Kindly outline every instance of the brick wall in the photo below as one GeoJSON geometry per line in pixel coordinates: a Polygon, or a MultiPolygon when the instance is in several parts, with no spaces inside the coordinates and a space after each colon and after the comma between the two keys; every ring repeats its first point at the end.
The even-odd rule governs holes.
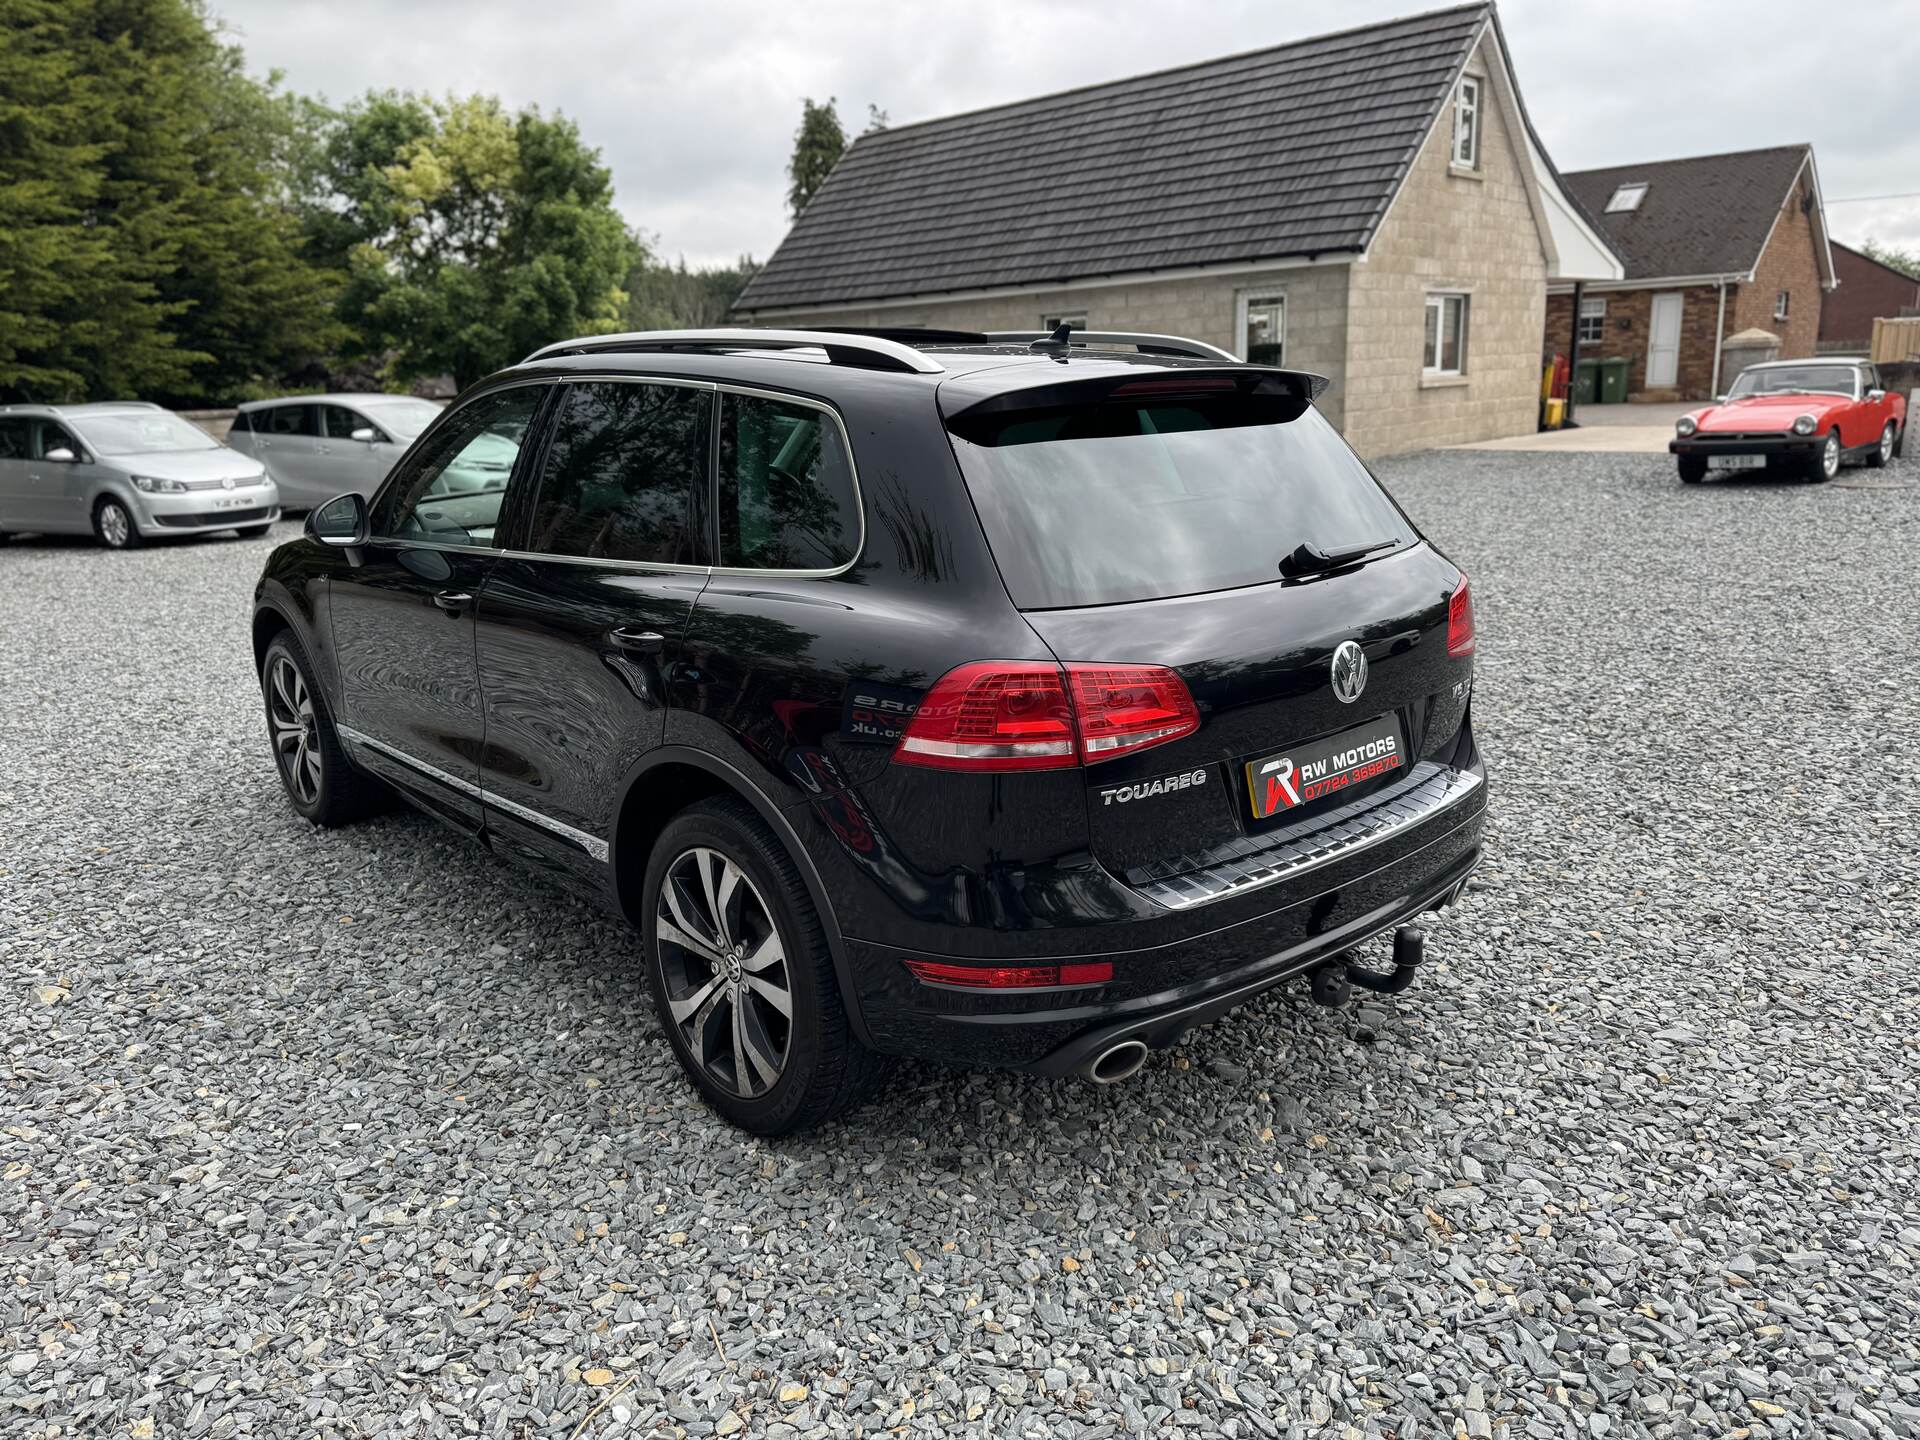
{"type": "Polygon", "coordinates": [[[763,312],[750,323],[769,325],[918,325],[980,331],[1037,328],[1046,314],[1085,313],[1089,329],[1169,334],[1204,341],[1238,354],[1238,296],[1258,292],[1262,298],[1278,293],[1286,298],[1285,364],[1327,376],[1332,383],[1319,407],[1337,427],[1345,420],[1348,266],[1340,263],[1250,273],[1035,291],[975,300],[925,302],[908,307],[854,307],[828,312],[763,312]]]}
{"type": "MultiPolygon", "coordinates": [[[[1529,193],[1534,180],[1499,105],[1486,105],[1480,168],[1474,175],[1455,174],[1451,166],[1451,115],[1445,110],[1424,144],[1364,263],[1353,266],[1348,374],[1348,438],[1363,455],[1383,455],[1419,448],[1531,432],[1538,422],[1539,340],[1544,319],[1546,256],[1529,193]],[[1471,295],[1466,375],[1429,380],[1422,375],[1426,295],[1432,290],[1465,290],[1471,295]]],[[[1482,47],[1467,67],[1493,84],[1493,61],[1482,47]]]]}
{"type": "Polygon", "coordinates": [[[1810,181],[1803,174],[1783,206],[1769,240],[1755,267],[1755,280],[1740,287],[1737,304],[1730,302],[1728,334],[1751,328],[1765,329],[1781,337],[1780,358],[1800,358],[1816,354],[1823,298],[1816,234],[1811,215],[1802,211],[1803,198],[1811,195],[1810,181]],[[1789,292],[1789,315],[1785,322],[1774,320],[1775,297],[1782,289],[1789,292]]]}
{"type": "Polygon", "coordinates": [[[1823,345],[1846,348],[1865,355],[1870,347],[1875,317],[1895,318],[1910,310],[1920,310],[1920,283],[1844,246],[1834,245],[1833,254],[1839,286],[1823,298],[1819,339],[1823,345]]]}
{"type": "MultiPolygon", "coordinates": [[[[1622,357],[1628,360],[1628,392],[1631,397],[1651,393],[1646,382],[1652,299],[1658,291],[1645,289],[1609,289],[1588,285],[1584,296],[1608,302],[1602,340],[1581,345],[1581,359],[1604,359],[1622,357]]],[[[1679,287],[1682,295],[1681,331],[1675,397],[1682,400],[1704,400],[1712,397],[1716,319],[1721,312],[1717,285],[1679,287]]],[[[1571,293],[1548,296],[1544,354],[1570,354],[1571,293]]],[[[1727,334],[1736,331],[1731,322],[1739,286],[1729,285],[1727,295],[1727,334]]]]}

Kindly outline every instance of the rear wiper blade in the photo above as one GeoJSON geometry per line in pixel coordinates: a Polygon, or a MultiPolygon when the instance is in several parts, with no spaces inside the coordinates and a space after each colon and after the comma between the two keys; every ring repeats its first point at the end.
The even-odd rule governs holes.
{"type": "Polygon", "coordinates": [[[1282,575],[1291,578],[1324,572],[1342,567],[1376,552],[1397,546],[1400,542],[1394,538],[1372,543],[1347,547],[1331,551],[1324,550],[1310,542],[1303,542],[1279,562],[1279,569],[1282,575]]]}

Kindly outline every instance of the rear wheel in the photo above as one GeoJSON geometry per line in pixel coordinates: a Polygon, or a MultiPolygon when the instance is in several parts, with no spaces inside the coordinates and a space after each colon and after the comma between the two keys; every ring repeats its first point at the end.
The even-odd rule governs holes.
{"type": "Polygon", "coordinates": [[[1696,484],[1704,481],[1708,468],[1705,457],[1684,455],[1678,458],[1678,473],[1681,481],[1688,484],[1696,484]]]}
{"type": "Polygon", "coordinates": [[[332,828],[378,809],[385,796],[380,783],[354,769],[347,759],[314,681],[306,656],[292,634],[283,630],[268,645],[261,672],[266,718],[278,773],[290,803],[300,815],[317,825],[332,828]]]}
{"type": "Polygon", "coordinates": [[[101,544],[110,549],[121,550],[136,548],[141,542],[141,536],[130,512],[119,500],[109,496],[99,502],[94,511],[94,530],[101,544]]]}
{"type": "Polygon", "coordinates": [[[858,1104],[885,1072],[885,1061],[863,1046],[851,1031],[821,922],[791,859],[767,825],[744,802],[725,796],[700,802],[671,821],[653,848],[644,885],[643,941],[657,1014],[680,1063],[710,1105],[731,1122],[756,1134],[779,1135],[812,1128],[858,1104]]]}
{"type": "Polygon", "coordinates": [[[1905,426],[1901,425],[1897,431],[1892,454],[1897,458],[1904,457],[1905,426]]]}
{"type": "Polygon", "coordinates": [[[1865,463],[1871,468],[1883,468],[1894,457],[1897,431],[1894,422],[1889,421],[1883,429],[1877,445],[1865,463]]]}

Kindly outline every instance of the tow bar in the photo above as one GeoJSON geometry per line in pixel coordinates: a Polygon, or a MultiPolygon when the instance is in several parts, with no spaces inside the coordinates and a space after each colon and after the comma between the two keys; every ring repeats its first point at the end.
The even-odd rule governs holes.
{"type": "Polygon", "coordinates": [[[1335,959],[1319,966],[1309,974],[1312,999],[1323,1006],[1337,1007],[1347,1003],[1354,985],[1381,994],[1399,994],[1410,986],[1424,958],[1425,934],[1420,927],[1408,925],[1395,931],[1393,946],[1393,970],[1384,974],[1363,968],[1343,959],[1335,959]]]}

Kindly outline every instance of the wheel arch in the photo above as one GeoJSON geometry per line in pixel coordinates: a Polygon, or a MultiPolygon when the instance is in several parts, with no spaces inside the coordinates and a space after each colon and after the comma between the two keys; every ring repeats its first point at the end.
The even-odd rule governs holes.
{"type": "Polygon", "coordinates": [[[875,1048],[863,1015],[847,952],[831,899],[811,858],[786,814],[738,768],[705,752],[669,744],[651,751],[631,770],[622,785],[608,856],[612,887],[619,912],[638,931],[643,931],[644,908],[641,902],[646,866],[656,841],[672,818],[693,803],[712,796],[729,795],[744,801],[767,823],[796,867],[821,922],[850,1024],[860,1043],[875,1048]]]}

